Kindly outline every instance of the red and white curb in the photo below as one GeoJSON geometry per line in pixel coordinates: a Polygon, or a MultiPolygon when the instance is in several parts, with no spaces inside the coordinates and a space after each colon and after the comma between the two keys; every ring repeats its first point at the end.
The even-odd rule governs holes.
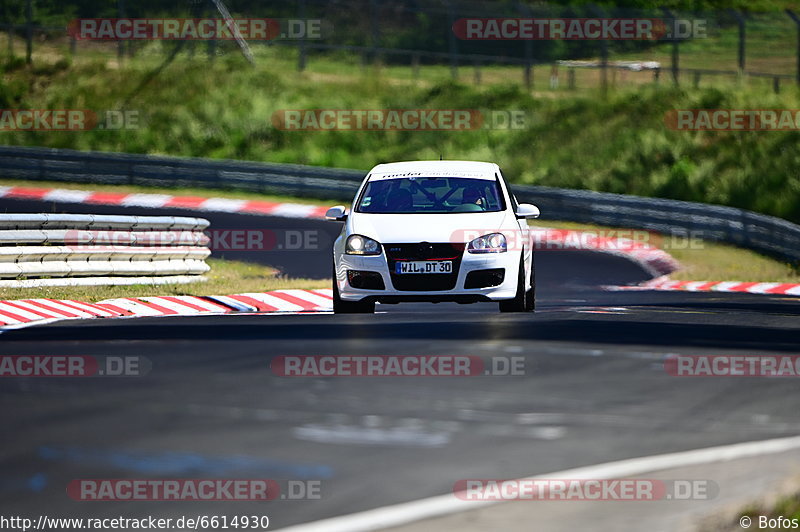
{"type": "Polygon", "coordinates": [[[667,252],[659,248],[643,242],[627,238],[618,238],[604,237],[588,231],[579,231],[532,227],[534,247],[537,251],[558,250],[582,250],[595,251],[627,258],[642,266],[649,273],[655,277],[661,277],[680,269],[680,264],[667,252]]]}
{"type": "Polygon", "coordinates": [[[764,295],[777,295],[800,296],[800,283],[754,282],[724,281],[684,281],[659,278],[634,286],[625,286],[605,287],[612,291],[626,290],[636,290],[643,291],[647,290],[666,291],[714,292],[759,294],[764,295]]]}
{"type": "Polygon", "coordinates": [[[0,325],[9,327],[68,319],[162,316],[177,315],[222,314],[236,312],[293,313],[302,312],[321,312],[332,311],[332,291],[328,289],[308,290],[291,289],[259,293],[236,294],[227,296],[162,296],[131,298],[117,298],[91,303],[72,300],[38,299],[0,300],[0,325]]]}
{"type": "MultiPolygon", "coordinates": [[[[327,210],[325,206],[224,198],[211,198],[192,196],[176,196],[164,194],[97,192],[83,190],[12,186],[0,187],[0,198],[17,199],[129,207],[190,209],[202,212],[219,212],[260,215],[293,218],[322,219],[327,210]]],[[[655,277],[665,275],[679,269],[679,264],[668,253],[656,247],[632,239],[602,237],[588,232],[542,228],[533,228],[536,248],[542,250],[565,249],[585,249],[625,257],[638,263],[655,277]]]]}
{"type": "Polygon", "coordinates": [[[250,200],[223,198],[212,198],[192,196],[175,196],[163,194],[97,192],[72,189],[60,189],[13,186],[0,187],[0,198],[48,201],[56,202],[153,208],[176,208],[212,212],[221,212],[262,215],[296,218],[323,218],[328,207],[303,204],[270,202],[261,200],[250,200]]]}

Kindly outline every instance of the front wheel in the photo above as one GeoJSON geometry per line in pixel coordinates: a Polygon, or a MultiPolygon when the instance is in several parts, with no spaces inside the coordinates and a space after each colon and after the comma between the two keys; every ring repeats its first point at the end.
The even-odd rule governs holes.
{"type": "Polygon", "coordinates": [[[532,312],[535,308],[535,281],[533,259],[531,266],[531,288],[525,291],[524,263],[522,258],[519,269],[517,290],[514,298],[510,300],[500,301],[499,306],[500,312],[532,312]]]}
{"type": "Polygon", "coordinates": [[[374,313],[375,307],[375,303],[358,301],[354,302],[342,300],[340,297],[336,275],[335,264],[333,270],[332,288],[333,292],[333,310],[335,314],[374,313]]]}

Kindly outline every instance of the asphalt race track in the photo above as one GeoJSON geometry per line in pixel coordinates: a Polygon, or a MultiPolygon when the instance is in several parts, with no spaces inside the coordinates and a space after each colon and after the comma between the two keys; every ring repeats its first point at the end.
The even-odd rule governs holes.
{"type": "MultiPolygon", "coordinates": [[[[451,492],[456,481],[471,478],[515,478],[634,457],[799,434],[797,381],[789,378],[679,378],[665,373],[662,360],[670,354],[800,354],[800,307],[796,298],[749,295],[600,290],[599,285],[640,282],[648,276],[630,261],[589,252],[549,251],[537,253],[537,313],[528,315],[499,314],[495,305],[379,305],[377,315],[243,315],[68,321],[0,333],[1,355],[143,356],[152,366],[144,376],[76,379],[0,379],[2,427],[0,501],[18,515],[76,517],[238,515],[267,515],[276,528],[451,492]],[[320,481],[320,498],[263,502],[78,502],[65,494],[69,481],[81,478],[260,478],[320,481]],[[383,378],[290,378],[277,376],[269,369],[272,358],[282,355],[445,355],[524,358],[524,376],[383,378]]],[[[330,271],[329,251],[225,252],[226,257],[274,265],[287,275],[325,279],[330,271]]],[[[333,239],[339,225],[321,221],[204,213],[215,228],[238,229],[311,230],[333,239]]],[[[2,200],[0,212],[69,212],[160,214],[158,210],[2,200]]]]}

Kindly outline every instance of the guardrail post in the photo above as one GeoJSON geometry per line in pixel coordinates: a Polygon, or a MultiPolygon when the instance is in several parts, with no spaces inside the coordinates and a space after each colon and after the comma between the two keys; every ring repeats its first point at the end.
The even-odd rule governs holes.
{"type": "Polygon", "coordinates": [[[700,84],[701,76],[701,72],[697,71],[695,71],[693,77],[693,84],[694,88],[698,88],[700,84]]]}
{"type": "Polygon", "coordinates": [[[475,59],[473,63],[474,65],[474,81],[476,85],[480,85],[482,80],[481,79],[481,72],[480,68],[481,64],[480,60],[475,59]]]}
{"type": "Polygon", "coordinates": [[[412,74],[414,82],[418,81],[420,72],[420,54],[415,52],[412,56],[412,74]]]}
{"type": "Polygon", "coordinates": [[[796,54],[797,66],[796,77],[796,81],[800,86],[800,19],[791,9],[786,9],[785,11],[788,16],[794,21],[797,27],[797,41],[796,54]]]}
{"type": "Polygon", "coordinates": [[[780,93],[780,78],[776,75],[773,79],[773,91],[776,95],[780,93]]]}
{"type": "Polygon", "coordinates": [[[571,91],[576,89],[575,68],[569,68],[568,73],[568,87],[571,91]]]}
{"type": "Polygon", "coordinates": [[[14,45],[13,40],[15,27],[12,23],[7,26],[8,48],[8,52],[9,58],[13,58],[14,54],[14,45]]]}

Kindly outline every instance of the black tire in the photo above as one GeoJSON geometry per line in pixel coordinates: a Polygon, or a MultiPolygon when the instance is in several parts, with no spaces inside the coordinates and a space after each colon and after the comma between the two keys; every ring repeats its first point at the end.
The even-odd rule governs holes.
{"type": "Polygon", "coordinates": [[[528,291],[526,295],[526,303],[525,310],[528,312],[535,312],[536,302],[535,294],[536,290],[535,267],[535,254],[536,253],[532,252],[531,261],[531,266],[530,283],[531,287],[528,291]]]}
{"type": "Polygon", "coordinates": [[[518,282],[516,294],[512,300],[499,301],[499,308],[500,312],[532,312],[535,308],[535,283],[533,258],[531,268],[531,289],[525,291],[524,266],[524,260],[521,258],[518,276],[518,282]]]}
{"type": "Polygon", "coordinates": [[[335,264],[333,270],[332,286],[333,292],[333,310],[335,314],[349,314],[366,313],[370,314],[374,313],[375,307],[375,302],[364,302],[360,301],[354,302],[342,300],[339,294],[336,278],[335,264]]]}

